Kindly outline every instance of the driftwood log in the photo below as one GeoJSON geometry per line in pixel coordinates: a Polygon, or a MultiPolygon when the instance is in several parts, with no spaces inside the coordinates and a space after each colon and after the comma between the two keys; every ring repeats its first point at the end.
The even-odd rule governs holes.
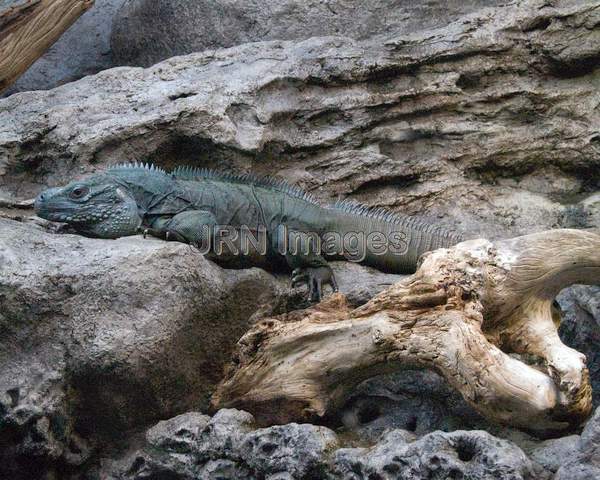
{"type": "Polygon", "coordinates": [[[36,60],[46,51],[77,18],[93,5],[94,0],[2,0],[0,4],[0,93],[13,83],[36,60]]]}
{"type": "Polygon", "coordinates": [[[314,307],[261,321],[239,341],[233,363],[211,400],[214,408],[235,407],[250,411],[263,423],[283,423],[293,421],[314,421],[338,409],[358,383],[372,376],[405,368],[426,367],[438,371],[477,410],[490,420],[545,434],[567,430],[580,424],[591,412],[591,390],[584,355],[564,345],[558,337],[556,320],[552,308],[553,299],[562,288],[575,283],[600,283],[600,234],[564,228],[496,242],[480,239],[467,241],[449,249],[440,249],[424,255],[416,273],[384,291],[359,308],[351,309],[342,294],[333,294],[314,307]]]}

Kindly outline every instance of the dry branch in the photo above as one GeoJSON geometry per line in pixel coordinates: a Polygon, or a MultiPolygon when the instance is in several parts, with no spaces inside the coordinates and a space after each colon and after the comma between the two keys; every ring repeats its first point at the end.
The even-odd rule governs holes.
{"type": "Polygon", "coordinates": [[[77,18],[93,5],[94,0],[9,0],[0,4],[0,93],[13,83],[36,60],[46,51],[77,18]]]}
{"type": "Polygon", "coordinates": [[[535,431],[542,434],[564,430],[580,424],[591,412],[591,390],[584,356],[560,342],[552,315],[552,300],[561,289],[574,283],[600,283],[600,235],[565,228],[493,243],[483,239],[466,241],[450,249],[440,249],[425,255],[417,272],[406,280],[391,287],[357,309],[351,309],[341,294],[335,294],[313,308],[263,320],[240,340],[234,363],[213,397],[214,408],[235,407],[251,411],[262,423],[280,423],[294,421],[312,421],[336,411],[359,382],[378,374],[406,368],[425,367],[437,370],[476,409],[491,420],[535,431]],[[521,354],[538,360],[530,366],[509,353],[521,354]]]}

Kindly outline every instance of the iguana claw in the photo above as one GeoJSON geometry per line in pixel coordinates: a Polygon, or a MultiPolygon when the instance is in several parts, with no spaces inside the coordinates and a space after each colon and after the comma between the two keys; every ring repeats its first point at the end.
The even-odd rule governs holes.
{"type": "Polygon", "coordinates": [[[150,231],[146,228],[144,228],[140,226],[135,230],[139,233],[142,233],[144,239],[146,239],[149,232],[150,231]]]}
{"type": "Polygon", "coordinates": [[[323,295],[323,285],[328,283],[331,285],[333,292],[338,292],[338,287],[332,269],[328,266],[322,266],[318,267],[307,267],[294,269],[292,273],[291,288],[294,288],[298,283],[307,282],[309,287],[309,296],[311,302],[319,302],[323,295]]]}

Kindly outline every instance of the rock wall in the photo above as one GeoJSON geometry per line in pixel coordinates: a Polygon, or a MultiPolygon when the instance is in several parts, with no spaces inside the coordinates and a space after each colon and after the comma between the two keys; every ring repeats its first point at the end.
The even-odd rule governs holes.
{"type": "Polygon", "coordinates": [[[389,1],[371,0],[367,2],[355,0],[299,1],[247,1],[241,2],[229,0],[187,1],[95,0],[94,7],[85,14],[13,85],[2,96],[29,90],[46,90],[117,65],[147,66],[173,56],[256,41],[306,39],[313,36],[338,35],[361,39],[381,34],[406,33],[444,25],[462,15],[483,7],[502,3],[495,0],[450,1],[438,4],[429,2],[422,4],[401,0],[389,1]]]}
{"type": "Polygon", "coordinates": [[[54,235],[34,226],[0,218],[0,463],[0,477],[21,478],[47,468],[51,470],[72,469],[84,463],[107,443],[117,444],[127,439],[128,431],[191,408],[205,408],[213,386],[220,380],[223,367],[236,340],[249,328],[251,315],[265,304],[274,303],[280,288],[274,277],[259,269],[225,270],[219,268],[186,245],[134,238],[127,238],[111,242],[87,239],[73,235],[54,235]]]}
{"type": "Polygon", "coordinates": [[[180,163],[259,173],[276,173],[327,200],[345,197],[450,224],[472,236],[500,237],[559,227],[593,228],[599,226],[598,167],[600,162],[597,73],[599,5],[586,2],[556,8],[534,1],[496,9],[485,9],[439,29],[362,43],[344,38],[322,37],[299,42],[265,42],[172,58],[147,69],[118,67],[47,92],[21,93],[0,101],[0,196],[31,197],[42,188],[120,161],[148,160],[167,168],[180,163]]]}
{"type": "Polygon", "coordinates": [[[119,65],[149,66],[167,58],[199,51],[233,46],[250,42],[273,40],[302,40],[316,36],[343,36],[359,40],[381,35],[403,34],[442,26],[480,8],[501,4],[498,0],[451,0],[443,2],[415,2],[404,0],[283,0],[248,0],[241,2],[233,0],[126,0],[115,18],[112,34],[112,46],[115,60],[119,65]]]}

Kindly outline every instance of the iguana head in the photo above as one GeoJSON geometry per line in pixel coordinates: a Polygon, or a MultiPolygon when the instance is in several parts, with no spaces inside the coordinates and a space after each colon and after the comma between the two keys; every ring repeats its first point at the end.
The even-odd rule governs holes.
{"type": "Polygon", "coordinates": [[[135,234],[141,222],[136,201],[126,187],[113,176],[102,174],[91,176],[83,180],[74,181],[61,188],[52,188],[43,192],[36,198],[35,209],[38,216],[48,220],[67,223],[74,227],[77,232],[86,236],[102,238],[116,238],[135,234]]]}

